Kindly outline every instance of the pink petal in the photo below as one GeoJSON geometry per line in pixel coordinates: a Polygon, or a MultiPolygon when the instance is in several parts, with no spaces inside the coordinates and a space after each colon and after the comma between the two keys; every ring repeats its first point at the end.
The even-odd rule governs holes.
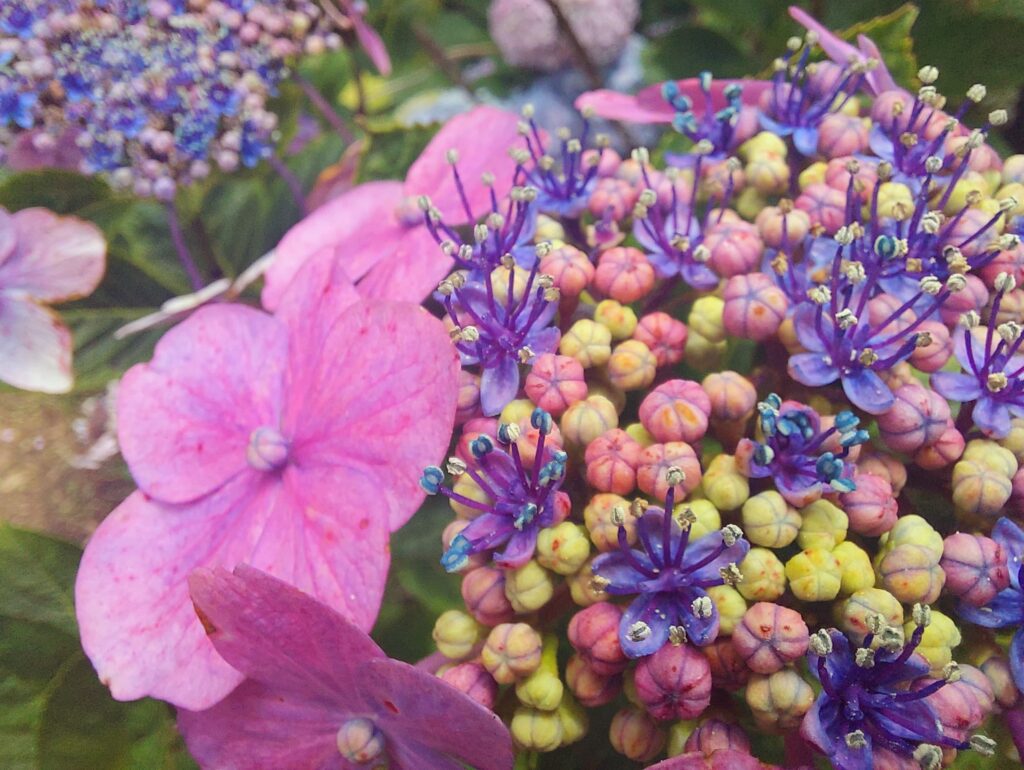
{"type": "Polygon", "coordinates": [[[389,254],[406,229],[398,220],[395,211],[405,199],[401,183],[386,181],[363,184],[326,203],[289,230],[275,249],[275,258],[266,272],[261,302],[269,310],[276,310],[282,295],[305,261],[324,249],[331,250],[350,278],[355,282],[378,262],[389,254]]]}
{"type": "Polygon", "coordinates": [[[106,243],[102,232],[94,225],[74,217],[60,217],[46,209],[32,208],[17,212],[13,216],[17,237],[16,247],[0,265],[0,287],[7,291],[18,290],[45,302],[58,302],[88,295],[96,288],[102,278],[105,268],[106,243]]]}
{"type": "Polygon", "coordinates": [[[842,39],[801,8],[791,5],[788,10],[790,16],[809,31],[814,32],[818,38],[818,44],[833,62],[844,66],[850,62],[851,58],[861,58],[861,53],[859,49],[842,39]]]}
{"type": "Polygon", "coordinates": [[[150,695],[191,710],[206,709],[226,696],[243,678],[215,650],[196,615],[188,591],[187,576],[196,568],[251,564],[323,600],[365,629],[373,625],[382,595],[389,561],[386,527],[377,525],[364,506],[344,519],[335,504],[347,495],[368,501],[375,491],[367,482],[289,467],[280,475],[248,471],[194,504],[171,506],[147,500],[141,492],[131,496],[102,523],[86,548],[76,582],[76,607],[84,649],[115,698],[126,700],[150,695]]]}
{"type": "Polygon", "coordinates": [[[71,363],[72,335],[53,312],[28,299],[0,293],[0,380],[19,388],[48,393],[62,393],[70,390],[73,383],[71,363]]]}
{"type": "Polygon", "coordinates": [[[0,264],[7,260],[13,252],[18,240],[17,231],[13,216],[4,208],[0,206],[0,264]]]}
{"type": "Polygon", "coordinates": [[[359,293],[362,297],[407,301],[419,304],[436,288],[438,283],[452,270],[453,260],[444,254],[426,227],[415,227],[407,230],[392,252],[374,267],[369,272],[359,283],[359,293]]]}
{"type": "Polygon", "coordinates": [[[442,323],[415,305],[376,301],[354,304],[343,313],[319,349],[296,348],[295,360],[302,364],[290,370],[288,410],[283,421],[285,435],[293,436],[293,457],[298,466],[328,469],[340,479],[370,481],[375,492],[368,499],[342,493],[335,504],[340,517],[354,522],[356,514],[371,508],[384,514],[393,532],[415,512],[424,496],[417,482],[424,466],[439,462],[450,440],[458,389],[459,360],[442,323]]]}
{"type": "Polygon", "coordinates": [[[20,133],[9,148],[7,153],[6,162],[9,168],[15,171],[26,171],[46,167],[78,171],[82,160],[82,152],[77,143],[79,132],[74,129],[66,129],[57,137],[45,136],[41,130],[34,130],[20,133]]]}
{"type": "Polygon", "coordinates": [[[118,401],[119,444],[131,471],[142,490],[166,503],[186,502],[207,494],[247,467],[246,450],[252,431],[261,426],[277,426],[283,397],[283,373],[287,347],[286,329],[269,315],[241,305],[222,304],[204,307],[165,335],[157,345],[152,361],[130,368],[122,380],[118,401]]]}
{"type": "MultiPolygon", "coordinates": [[[[761,95],[772,87],[771,82],[757,79],[716,79],[712,81],[710,90],[712,109],[717,111],[728,105],[724,94],[725,88],[735,83],[742,87],[740,102],[746,106],[756,106],[759,102],[761,95]]],[[[680,93],[690,98],[696,111],[701,115],[705,109],[705,97],[698,78],[690,78],[676,81],[680,93]]],[[[657,100],[663,102],[660,85],[646,88],[639,92],[638,97],[643,103],[653,103],[657,100]]]]}
{"type": "Polygon", "coordinates": [[[900,90],[887,67],[880,51],[874,41],[864,35],[858,35],[858,44],[864,58],[874,58],[877,62],[877,66],[866,75],[866,79],[871,88],[871,93],[876,95],[889,90],[900,90]]]}
{"type": "Polygon", "coordinates": [[[391,72],[391,63],[389,55],[384,43],[378,34],[370,25],[366,23],[361,14],[357,13],[352,16],[354,29],[360,45],[370,58],[382,76],[388,76],[391,72]]]}
{"type": "Polygon", "coordinates": [[[285,693],[248,679],[223,701],[204,711],[178,710],[178,724],[191,754],[201,767],[222,770],[366,770],[344,760],[338,750],[335,737],[341,721],[334,712],[295,693],[285,693]]]}
{"type": "Polygon", "coordinates": [[[491,206],[490,189],[480,181],[485,171],[494,175],[494,190],[505,191],[511,185],[516,165],[508,153],[509,149],[523,145],[518,130],[519,119],[514,113],[488,106],[481,106],[451,119],[431,141],[409,170],[404,187],[406,196],[428,195],[448,225],[467,224],[482,216],[491,206]],[[452,148],[458,152],[457,166],[473,216],[468,216],[457,188],[447,154],[452,148]]]}
{"type": "MultiPolygon", "coordinates": [[[[360,672],[364,692],[376,694],[375,710],[379,727],[393,741],[401,744],[406,753],[421,757],[429,757],[431,752],[461,760],[477,770],[510,770],[514,760],[509,732],[496,715],[438,678],[408,664],[390,659],[376,659],[368,662],[360,672]]],[[[403,763],[403,770],[417,770],[428,767],[441,769],[449,764],[403,763]]]]}
{"type": "Polygon", "coordinates": [[[593,110],[594,114],[602,118],[640,124],[657,123],[670,123],[675,113],[674,109],[660,97],[660,86],[653,86],[642,91],[637,95],[630,95],[606,89],[602,89],[583,93],[575,101],[576,109],[582,111],[586,109],[593,110]],[[649,98],[649,92],[656,90],[657,99],[649,98]],[[642,93],[646,97],[642,102],[639,97],[642,93]]]}
{"type": "Polygon", "coordinates": [[[385,657],[385,653],[363,632],[311,596],[261,571],[242,564],[232,573],[222,570],[197,569],[189,579],[192,599],[214,645],[222,657],[249,678],[287,690],[335,698],[340,689],[352,693],[354,674],[371,658],[385,657]]]}

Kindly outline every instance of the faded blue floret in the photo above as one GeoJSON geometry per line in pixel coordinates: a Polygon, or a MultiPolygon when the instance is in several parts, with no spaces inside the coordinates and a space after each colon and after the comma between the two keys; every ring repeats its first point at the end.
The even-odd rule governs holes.
{"type": "MultiPolygon", "coordinates": [[[[737,564],[745,557],[750,545],[734,525],[692,541],[690,521],[685,514],[679,518],[672,514],[675,498],[675,487],[669,487],[664,508],[650,507],[635,520],[636,544],[631,547],[624,521],[618,528],[619,549],[597,556],[592,567],[595,578],[602,590],[613,596],[636,595],[623,615],[619,632],[621,646],[628,657],[635,658],[653,654],[670,640],[677,642],[688,640],[699,647],[709,644],[717,638],[719,629],[719,614],[706,589],[733,581],[737,564]]],[[[616,514],[624,517],[631,514],[622,509],[616,514]]]]}
{"type": "Polygon", "coordinates": [[[477,437],[470,445],[473,462],[450,461],[449,469],[454,473],[466,473],[487,496],[487,501],[475,500],[443,485],[444,473],[436,465],[426,468],[419,484],[430,494],[442,494],[454,502],[478,512],[466,527],[454,538],[440,560],[447,571],[456,571],[465,566],[472,555],[493,552],[493,560],[499,566],[509,568],[521,567],[533,556],[539,530],[557,524],[568,512],[568,498],[560,490],[565,474],[568,455],[560,449],[550,447],[546,441],[554,424],[547,412],[536,408],[531,417],[531,424],[539,431],[533,463],[524,463],[516,443],[519,433],[519,426],[501,425],[498,431],[498,444],[486,436],[477,437]]]}
{"type": "MultiPolygon", "coordinates": [[[[661,95],[675,111],[672,121],[674,130],[690,139],[694,144],[703,142],[710,146],[709,157],[717,159],[724,157],[736,147],[736,130],[742,107],[743,86],[739,83],[729,83],[723,90],[722,95],[726,103],[724,107],[716,109],[712,93],[713,75],[705,70],[697,77],[701,93],[701,104],[695,104],[691,98],[681,92],[676,81],[667,81],[662,85],[661,95]]],[[[693,155],[668,154],[665,159],[674,165],[691,165],[694,159],[693,155]]]]}

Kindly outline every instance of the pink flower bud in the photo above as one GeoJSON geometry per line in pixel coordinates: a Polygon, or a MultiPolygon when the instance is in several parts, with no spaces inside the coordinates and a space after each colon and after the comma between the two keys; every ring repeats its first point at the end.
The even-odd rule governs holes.
{"type": "Polygon", "coordinates": [[[783,668],[786,664],[796,660],[806,653],[809,637],[808,628],[798,612],[773,603],[760,602],[747,609],[741,621],[733,631],[732,642],[751,670],[757,673],[768,674],[783,668]]]}
{"type": "Polygon", "coordinates": [[[641,317],[633,334],[633,339],[644,343],[654,356],[658,368],[679,363],[683,357],[688,331],[684,323],[663,312],[658,311],[641,317]]]}
{"type": "Polygon", "coordinates": [[[480,416],[480,376],[462,369],[459,373],[459,388],[456,415],[456,425],[462,425],[474,418],[480,416]]]}
{"type": "Polygon", "coordinates": [[[574,615],[568,626],[568,638],[571,645],[596,674],[603,676],[613,676],[620,673],[625,669],[628,662],[619,642],[619,627],[623,611],[616,606],[606,602],[600,602],[584,609],[574,615]]]}
{"type": "Polygon", "coordinates": [[[654,285],[655,273],[646,256],[642,251],[633,247],[617,247],[605,250],[600,256],[594,280],[595,287],[605,295],[625,304],[633,302],[647,295],[654,285]]]}
{"type": "Polygon", "coordinates": [[[919,466],[927,470],[936,470],[947,466],[959,459],[965,448],[965,438],[950,419],[940,437],[933,443],[918,450],[914,456],[914,462],[919,466]]]}
{"type": "Polygon", "coordinates": [[[816,183],[808,186],[795,201],[795,207],[807,214],[813,227],[821,227],[828,234],[834,234],[846,221],[845,207],[846,203],[846,194],[823,183],[816,183]]]}
{"type": "Polygon", "coordinates": [[[991,656],[982,663],[980,668],[989,681],[996,703],[1004,709],[1014,708],[1020,699],[1020,694],[1016,687],[1010,663],[1007,657],[1001,654],[996,654],[991,656]]]}
{"type": "Polygon", "coordinates": [[[713,685],[718,688],[731,692],[737,691],[745,685],[752,673],[732,642],[731,637],[720,637],[700,650],[709,663],[713,685]]]}
{"type": "Polygon", "coordinates": [[[555,418],[560,417],[569,406],[587,397],[588,389],[584,377],[583,367],[575,358],[547,352],[536,357],[531,370],[525,381],[525,392],[534,404],[550,413],[555,418]]]}
{"type": "Polygon", "coordinates": [[[487,638],[481,652],[481,662],[497,683],[510,684],[519,678],[529,675],[540,666],[542,649],[542,639],[539,633],[526,623],[503,623],[493,628],[487,638]]]}
{"type": "Polygon", "coordinates": [[[683,442],[670,442],[663,444],[654,444],[644,449],[641,453],[637,470],[637,484],[644,493],[664,502],[669,487],[666,477],[668,469],[674,466],[680,468],[684,474],[684,480],[676,486],[676,500],[682,500],[699,485],[702,472],[697,456],[691,447],[683,442]]]}
{"type": "Polygon", "coordinates": [[[948,328],[940,322],[928,320],[921,323],[919,327],[919,333],[927,334],[930,339],[928,344],[915,348],[909,360],[914,367],[921,371],[929,373],[938,371],[946,364],[953,352],[953,344],[948,328]]]}
{"type": "Polygon", "coordinates": [[[589,484],[599,491],[625,495],[633,491],[636,483],[636,470],[643,447],[622,429],[614,429],[603,434],[588,445],[585,454],[586,473],[589,484]]]}
{"type": "Polygon", "coordinates": [[[987,304],[989,296],[988,290],[983,282],[978,276],[969,273],[964,276],[968,285],[962,290],[951,294],[942,305],[939,310],[940,319],[948,326],[953,326],[958,322],[962,315],[971,310],[979,311],[987,304]]]}
{"type": "Polygon", "coordinates": [[[462,431],[456,446],[455,454],[460,458],[468,462],[472,461],[473,457],[469,447],[473,440],[482,435],[486,435],[492,439],[496,437],[498,423],[495,418],[477,417],[466,422],[462,427],[462,431]]]}
{"type": "Polygon", "coordinates": [[[713,225],[706,231],[703,245],[711,252],[707,263],[716,273],[724,277],[730,277],[755,270],[764,252],[764,244],[756,227],[744,221],[728,221],[724,220],[713,225]]]}
{"type": "Polygon", "coordinates": [[[1006,555],[1001,545],[989,537],[958,532],[945,538],[943,554],[940,564],[946,575],[946,587],[948,591],[970,605],[980,607],[986,604],[1009,585],[1009,574],[1006,555]]]}
{"type": "Polygon", "coordinates": [[[644,182],[643,175],[644,169],[638,161],[631,158],[622,161],[615,173],[615,178],[623,180],[627,182],[635,188],[639,188],[644,182]]]}
{"type": "Polygon", "coordinates": [[[622,220],[631,213],[636,203],[639,194],[635,186],[626,180],[612,177],[598,179],[595,185],[588,203],[589,210],[596,217],[601,217],[607,214],[614,220],[622,220]]]}
{"type": "Polygon", "coordinates": [[[757,392],[753,384],[744,376],[734,371],[725,371],[707,375],[702,382],[702,387],[710,401],[710,415],[713,419],[726,420],[734,420],[747,419],[754,411],[757,399],[757,392]]]}
{"type": "Polygon", "coordinates": [[[577,297],[589,284],[594,279],[595,269],[588,256],[582,251],[571,245],[564,245],[551,251],[541,260],[539,268],[541,273],[551,276],[563,297],[577,297]]]}
{"type": "Polygon", "coordinates": [[[640,421],[658,442],[681,441],[691,443],[700,439],[706,433],[711,406],[710,399],[699,383],[678,379],[662,383],[645,397],[639,408],[640,421]]]}
{"type": "Polygon", "coordinates": [[[634,682],[638,699],[655,719],[666,720],[693,719],[700,715],[709,705],[712,682],[710,668],[707,659],[690,644],[666,644],[652,655],[640,659],[635,670],[634,682]]]}
{"type": "Polygon", "coordinates": [[[646,762],[659,754],[664,746],[666,738],[665,734],[645,712],[628,707],[616,713],[612,720],[609,737],[612,747],[618,752],[637,762],[646,762]]]}
{"type": "Polygon", "coordinates": [[[745,732],[739,725],[716,718],[708,718],[701,721],[685,742],[684,747],[685,752],[698,752],[709,758],[717,751],[730,750],[746,753],[750,753],[750,742],[745,732]]]}
{"type": "Polygon", "coordinates": [[[922,447],[937,442],[943,433],[950,416],[949,403],[934,391],[917,384],[909,384],[897,388],[894,393],[895,401],[891,409],[877,417],[882,439],[889,448],[900,452],[911,453],[922,447]]]}
{"type": "Polygon", "coordinates": [[[588,708],[595,708],[612,702],[622,690],[622,674],[607,676],[599,674],[580,656],[575,654],[570,657],[566,667],[566,682],[574,695],[581,705],[588,708]]]}
{"type": "Polygon", "coordinates": [[[489,710],[493,708],[497,698],[498,684],[482,665],[476,662],[467,662],[453,666],[445,671],[439,677],[489,710]]]}
{"type": "Polygon", "coordinates": [[[611,148],[605,148],[601,150],[587,150],[583,152],[582,160],[584,168],[588,168],[593,161],[598,158],[597,173],[600,178],[606,178],[614,176],[622,162],[622,159],[618,152],[611,148]]]}
{"type": "Polygon", "coordinates": [[[505,576],[502,570],[490,567],[480,567],[469,572],[464,576],[461,588],[462,597],[468,611],[481,623],[488,626],[495,626],[509,621],[515,616],[515,612],[505,593],[505,576]]]}
{"type": "Polygon", "coordinates": [[[868,537],[876,537],[890,530],[895,525],[898,514],[898,504],[891,484],[886,478],[862,471],[858,471],[855,478],[856,490],[840,495],[841,506],[848,516],[850,530],[868,537]]]}
{"type": "Polygon", "coordinates": [[[827,158],[833,158],[854,155],[862,152],[867,148],[868,140],[868,129],[863,118],[836,112],[827,115],[823,118],[819,126],[818,151],[827,158]]]}
{"type": "Polygon", "coordinates": [[[799,243],[809,233],[811,222],[807,212],[787,206],[785,213],[782,206],[770,206],[763,209],[755,219],[755,223],[765,244],[773,248],[778,248],[785,244],[799,243]]]}
{"type": "Polygon", "coordinates": [[[845,195],[849,189],[852,175],[853,181],[853,190],[859,200],[864,204],[869,201],[877,181],[877,164],[870,160],[847,157],[839,157],[829,161],[826,168],[825,181],[827,185],[841,192],[845,195]],[[851,163],[855,163],[856,172],[851,174],[851,163]]]}
{"type": "Polygon", "coordinates": [[[1024,285],[1024,244],[1020,244],[1013,249],[1001,251],[989,262],[978,271],[988,287],[993,287],[995,279],[1000,273],[1004,272],[1012,276],[1019,285],[1024,285]]]}
{"type": "Polygon", "coordinates": [[[726,283],[723,296],[725,301],[723,316],[724,327],[730,335],[761,342],[768,339],[777,331],[785,316],[789,303],[785,294],[770,277],[762,273],[752,273],[747,275],[738,275],[731,278],[726,283]]]}
{"type": "Polygon", "coordinates": [[[857,463],[858,472],[869,473],[883,478],[889,482],[892,487],[894,495],[898,496],[907,482],[907,470],[901,461],[890,454],[876,451],[864,453],[857,463]]]}

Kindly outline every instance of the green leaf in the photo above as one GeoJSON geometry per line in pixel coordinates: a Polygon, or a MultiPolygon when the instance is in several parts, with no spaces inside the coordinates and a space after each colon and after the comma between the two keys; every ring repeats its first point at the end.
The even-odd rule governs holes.
{"type": "Polygon", "coordinates": [[[402,179],[412,164],[418,157],[437,131],[438,125],[408,128],[395,126],[368,135],[359,176],[359,182],[386,179],[402,179]]]}
{"type": "Polygon", "coordinates": [[[908,87],[913,84],[918,68],[911,31],[920,13],[915,5],[908,3],[891,13],[855,25],[839,33],[844,39],[854,41],[858,35],[862,34],[872,39],[878,47],[890,72],[898,83],[908,87]]]}
{"type": "Polygon", "coordinates": [[[653,41],[644,51],[645,71],[648,81],[690,76],[712,67],[715,77],[740,77],[751,69],[752,61],[728,38],[714,30],[688,23],[681,25],[664,36],[653,41]]]}
{"type": "Polygon", "coordinates": [[[58,169],[39,169],[12,175],[0,184],[0,205],[12,211],[30,207],[45,207],[59,214],[73,214],[89,204],[109,198],[112,192],[107,184],[95,176],[86,176],[58,169]]]}
{"type": "Polygon", "coordinates": [[[153,700],[122,703],[114,701],[100,682],[80,648],[73,606],[74,578],[81,553],[75,546],[0,524],[0,704],[0,766],[8,770],[130,770],[137,768],[176,770],[195,768],[177,733],[169,707],[153,700]]]}

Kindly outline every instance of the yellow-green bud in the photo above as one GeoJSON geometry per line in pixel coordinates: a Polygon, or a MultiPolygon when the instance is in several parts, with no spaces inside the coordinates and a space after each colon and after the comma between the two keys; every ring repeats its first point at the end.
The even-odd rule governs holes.
{"type": "Polygon", "coordinates": [[[826,179],[827,164],[820,161],[811,164],[799,174],[798,181],[801,189],[803,190],[813,184],[821,184],[825,183],[826,179]]]}
{"type": "Polygon", "coordinates": [[[510,725],[510,730],[514,740],[518,746],[527,751],[548,752],[555,750],[561,745],[564,734],[564,729],[557,711],[543,711],[527,707],[521,707],[515,710],[510,725]]]}
{"type": "Polygon", "coordinates": [[[744,597],[734,587],[727,585],[719,585],[706,589],[708,594],[718,611],[720,621],[719,636],[730,636],[737,625],[742,619],[747,607],[744,597]]]}
{"type": "Polygon", "coordinates": [[[704,295],[695,300],[688,317],[688,327],[691,334],[695,332],[710,343],[721,343],[727,338],[723,320],[724,308],[724,300],[714,295],[704,295]]]}
{"type": "Polygon", "coordinates": [[[719,369],[727,351],[727,344],[724,340],[720,342],[711,342],[702,335],[694,331],[690,331],[687,338],[684,353],[685,360],[692,366],[699,370],[712,370],[719,369]]]}
{"type": "Polygon", "coordinates": [[[839,561],[841,572],[841,594],[848,595],[860,590],[872,587],[876,580],[869,555],[861,547],[850,541],[843,541],[832,550],[833,556],[839,561]]]}
{"type": "Polygon", "coordinates": [[[612,336],[610,330],[605,326],[589,319],[582,319],[575,322],[562,337],[559,344],[559,353],[574,358],[585,368],[601,366],[607,363],[611,355],[611,346],[612,336]]]}
{"type": "MultiPolygon", "coordinates": [[[[456,478],[453,489],[457,494],[481,503],[491,503],[490,498],[474,480],[469,474],[464,473],[456,478]]],[[[449,499],[450,506],[459,518],[470,519],[480,516],[480,510],[472,508],[454,499],[449,499]]]]}
{"type": "Polygon", "coordinates": [[[781,494],[774,490],[770,490],[753,495],[742,505],[742,527],[747,538],[753,544],[771,548],[783,548],[795,540],[801,526],[801,518],[798,512],[785,501],[781,494]]]}
{"type": "MultiPolygon", "coordinates": [[[[930,613],[930,621],[924,632],[920,643],[915,652],[920,654],[928,661],[933,676],[940,676],[943,668],[953,660],[952,650],[962,642],[962,636],[954,621],[944,614],[934,609],[930,613]]],[[[905,638],[909,638],[916,628],[916,624],[912,621],[904,625],[905,638]]]]}
{"type": "Polygon", "coordinates": [[[590,542],[587,529],[577,524],[567,521],[553,527],[542,529],[538,534],[536,550],[538,562],[544,567],[562,575],[569,575],[578,572],[590,555],[590,542]]]}
{"type": "Polygon", "coordinates": [[[587,712],[573,697],[571,693],[566,692],[556,712],[562,726],[563,734],[561,745],[569,745],[582,739],[586,734],[589,727],[589,718],[587,712]]]}
{"type": "Polygon", "coordinates": [[[626,391],[639,390],[652,384],[656,375],[657,363],[654,355],[643,341],[628,339],[615,346],[607,363],[607,376],[611,384],[626,391]]]}
{"type": "Polygon", "coordinates": [[[793,594],[802,601],[830,601],[838,595],[841,584],[841,571],[838,561],[828,549],[812,548],[800,552],[790,558],[785,567],[785,574],[793,594]]]}
{"type": "Polygon", "coordinates": [[[895,182],[883,182],[879,187],[877,196],[879,217],[905,219],[913,213],[914,209],[913,193],[906,185],[895,182]]]}
{"type": "Polygon", "coordinates": [[[632,544],[636,542],[636,519],[629,514],[630,504],[626,499],[612,493],[598,493],[593,496],[584,508],[584,522],[594,544],[599,551],[608,552],[618,548],[618,530],[620,524],[625,528],[628,542],[632,544]]]}
{"type": "Polygon", "coordinates": [[[658,442],[654,438],[640,422],[636,423],[632,423],[626,426],[625,431],[628,435],[639,443],[643,449],[658,442]]]}
{"type": "Polygon", "coordinates": [[[738,509],[749,497],[750,492],[749,479],[738,471],[735,456],[726,454],[721,454],[712,459],[701,480],[701,486],[707,498],[714,506],[720,510],[728,511],[738,509]]]}
{"type": "Polygon", "coordinates": [[[761,547],[753,547],[738,566],[744,578],[737,586],[737,590],[748,601],[773,601],[783,595],[786,585],[785,566],[771,550],[761,547]]]}
{"type": "Polygon", "coordinates": [[[557,246],[554,242],[565,240],[565,232],[560,222],[542,214],[537,216],[534,238],[534,243],[539,243],[547,241],[551,242],[557,246]]]}
{"type": "Polygon", "coordinates": [[[605,299],[598,303],[594,312],[594,321],[608,328],[611,333],[612,339],[621,341],[630,338],[638,325],[638,319],[635,312],[628,306],[624,305],[613,299],[605,299]]]}
{"type": "Polygon", "coordinates": [[[899,627],[903,625],[904,615],[903,608],[898,599],[886,590],[872,587],[856,591],[844,602],[840,610],[839,625],[842,630],[859,643],[869,631],[869,622],[873,616],[880,615],[887,625],[899,627]]]}
{"type": "Polygon", "coordinates": [[[503,623],[494,627],[488,635],[481,653],[481,663],[499,684],[511,684],[518,678],[527,676],[538,668],[541,661],[542,641],[538,632],[525,623],[503,623]]]}
{"type": "Polygon", "coordinates": [[[533,673],[517,682],[515,686],[516,695],[523,705],[545,711],[551,711],[559,707],[563,699],[564,687],[558,675],[558,663],[557,659],[558,639],[554,634],[546,634],[543,639],[542,655],[540,665],[533,673]]]}
{"type": "Polygon", "coordinates": [[[685,752],[685,745],[687,740],[697,727],[698,723],[697,720],[685,720],[674,723],[669,727],[666,750],[668,757],[675,757],[685,752]]]}
{"type": "Polygon", "coordinates": [[[942,553],[941,548],[937,553],[924,546],[909,544],[901,544],[885,554],[878,563],[877,573],[882,585],[902,602],[907,604],[916,602],[931,603],[938,599],[945,581],[945,573],[939,565],[942,553]]]}
{"type": "Polygon", "coordinates": [[[994,441],[976,439],[968,442],[961,459],[979,462],[1001,475],[1011,477],[1019,470],[1019,465],[1013,452],[994,441]]]}
{"type": "Polygon", "coordinates": [[[603,396],[594,395],[571,405],[561,417],[560,426],[563,438],[567,444],[575,448],[582,449],[605,432],[618,427],[618,414],[613,403],[603,396]]]}
{"type": "Polygon", "coordinates": [[[687,502],[676,505],[674,509],[674,515],[678,520],[688,509],[694,518],[690,524],[689,542],[693,542],[700,539],[713,532],[720,531],[722,527],[721,517],[718,510],[711,501],[703,499],[693,499],[687,502]]]}
{"type": "Polygon", "coordinates": [[[508,403],[502,410],[498,418],[499,423],[512,424],[520,424],[529,419],[536,406],[528,399],[517,399],[508,403]]]}
{"type": "Polygon", "coordinates": [[[545,605],[551,600],[554,590],[554,583],[550,572],[546,570],[535,560],[530,560],[520,567],[513,570],[506,571],[505,592],[507,598],[517,613],[524,613],[536,611],[545,605]]]}
{"type": "Polygon", "coordinates": [[[783,732],[798,727],[814,700],[814,691],[794,668],[787,667],[768,675],[752,674],[745,691],[745,699],[750,707],[756,723],[760,729],[772,732],[783,732]]]}
{"type": "Polygon", "coordinates": [[[571,597],[576,604],[582,607],[590,606],[598,602],[606,600],[608,596],[601,586],[600,581],[594,581],[595,576],[592,571],[593,558],[590,558],[578,572],[567,577],[566,581],[569,587],[571,597]]]}
{"type": "Polygon", "coordinates": [[[1004,448],[1012,452],[1019,463],[1024,461],[1024,418],[1014,418],[1011,422],[1011,428],[1007,436],[999,441],[1000,445],[1004,448]]]}
{"type": "Polygon", "coordinates": [[[477,644],[482,641],[485,628],[480,624],[469,614],[459,610],[448,610],[440,615],[435,623],[432,635],[439,651],[442,655],[452,660],[460,660],[469,656],[477,644]]]}
{"type": "Polygon", "coordinates": [[[845,540],[848,527],[848,517],[844,512],[832,503],[824,499],[820,499],[801,509],[800,513],[802,522],[797,539],[798,545],[802,548],[820,548],[831,550],[837,545],[845,540]]]}
{"type": "Polygon", "coordinates": [[[881,540],[882,550],[891,550],[899,545],[909,544],[923,546],[936,553],[936,559],[941,558],[943,547],[943,538],[923,517],[914,514],[899,517],[893,528],[887,533],[883,534],[881,540]]]}
{"type": "Polygon", "coordinates": [[[762,131],[746,141],[739,147],[738,152],[740,158],[747,162],[758,155],[773,154],[786,158],[788,150],[784,140],[772,132],[762,131]]]}
{"type": "Polygon", "coordinates": [[[1013,491],[1011,479],[978,460],[962,459],[955,464],[953,471],[952,499],[957,512],[965,514],[973,514],[979,516],[996,516],[1005,505],[1013,491]]]}

